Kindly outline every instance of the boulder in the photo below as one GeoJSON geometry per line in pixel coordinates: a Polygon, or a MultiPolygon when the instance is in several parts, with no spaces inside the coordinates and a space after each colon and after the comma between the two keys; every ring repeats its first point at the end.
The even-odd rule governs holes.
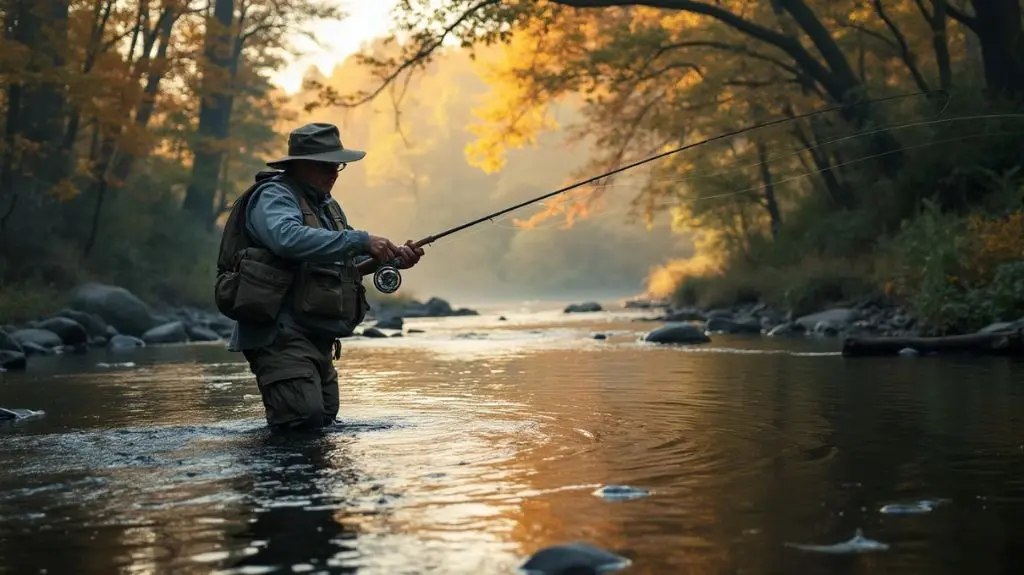
{"type": "Polygon", "coordinates": [[[63,342],[59,336],[54,332],[42,329],[29,328],[16,331],[10,335],[24,348],[28,345],[38,346],[47,349],[61,346],[63,342]]]}
{"type": "Polygon", "coordinates": [[[699,326],[689,323],[682,322],[678,323],[671,323],[654,330],[647,334],[643,339],[648,342],[663,344],[690,344],[709,343],[710,339],[699,326]]]}
{"type": "Polygon", "coordinates": [[[681,308],[671,310],[658,319],[661,321],[670,322],[704,321],[708,319],[706,314],[700,310],[693,308],[681,308]]]}
{"type": "Polygon", "coordinates": [[[26,357],[24,352],[4,349],[0,349],[0,370],[6,370],[10,371],[17,370],[21,370],[25,369],[27,364],[26,357]]]}
{"type": "Polygon", "coordinates": [[[118,332],[140,337],[149,330],[160,325],[151,308],[126,289],[121,287],[95,283],[89,283],[78,287],[72,293],[69,300],[69,307],[74,310],[95,314],[116,328],[118,332]]]}
{"type": "Polygon", "coordinates": [[[403,327],[403,318],[396,315],[386,315],[377,320],[375,327],[379,329],[388,329],[401,330],[403,327]]]}
{"type": "Polygon", "coordinates": [[[13,351],[21,353],[23,351],[20,343],[16,340],[4,329],[0,329],[0,350],[13,351]]]}
{"type": "Polygon", "coordinates": [[[768,331],[767,336],[770,337],[774,337],[793,336],[805,333],[805,328],[800,324],[793,322],[787,322],[775,326],[768,331]]]}
{"type": "Polygon", "coordinates": [[[200,325],[186,325],[186,331],[188,339],[192,341],[208,342],[213,341],[220,341],[223,337],[211,329],[200,325]]]}
{"type": "Polygon", "coordinates": [[[108,336],[108,325],[102,318],[95,314],[70,309],[66,308],[58,312],[55,316],[64,317],[73,320],[83,327],[90,338],[100,336],[108,336]]]}
{"type": "Polygon", "coordinates": [[[762,326],[760,321],[753,318],[741,318],[735,319],[728,317],[716,316],[708,319],[705,325],[705,331],[709,333],[736,334],[760,334],[762,330],[762,326]]]}
{"type": "Polygon", "coordinates": [[[374,327],[370,327],[363,330],[361,334],[365,337],[376,338],[381,338],[388,337],[378,329],[374,327]]]}
{"type": "Polygon", "coordinates": [[[466,308],[458,308],[451,312],[450,316],[476,316],[480,315],[478,311],[472,309],[466,308]]]}
{"type": "Polygon", "coordinates": [[[1024,329],[1024,319],[1011,322],[997,322],[989,325],[977,331],[978,334],[1006,333],[1024,329]]]}
{"type": "Polygon", "coordinates": [[[443,317],[451,315],[453,313],[453,309],[449,303],[443,299],[436,297],[432,297],[424,304],[428,317],[443,317]]]}
{"type": "Polygon", "coordinates": [[[144,341],[136,337],[122,334],[118,334],[111,337],[107,343],[107,347],[113,349],[128,349],[132,348],[145,347],[146,345],[144,341]]]}
{"type": "Polygon", "coordinates": [[[854,309],[846,308],[837,308],[803,316],[794,320],[806,330],[810,332],[814,332],[819,324],[824,324],[822,328],[828,330],[835,329],[840,330],[844,329],[858,319],[858,313],[854,309]]]}
{"type": "Polygon", "coordinates": [[[184,323],[180,321],[175,321],[152,328],[146,331],[140,338],[148,345],[157,344],[168,344],[183,343],[188,340],[188,335],[184,323]]]}
{"type": "Polygon", "coordinates": [[[35,355],[52,355],[56,353],[55,347],[45,347],[32,341],[25,341],[21,343],[23,351],[26,356],[35,355]]]}
{"type": "Polygon", "coordinates": [[[578,304],[570,304],[564,308],[563,313],[585,313],[600,312],[603,308],[596,302],[586,302],[578,304]]]}
{"type": "Polygon", "coordinates": [[[65,345],[77,345],[86,344],[89,337],[85,328],[75,320],[61,316],[55,316],[39,322],[38,329],[45,330],[55,333],[65,345]]]}

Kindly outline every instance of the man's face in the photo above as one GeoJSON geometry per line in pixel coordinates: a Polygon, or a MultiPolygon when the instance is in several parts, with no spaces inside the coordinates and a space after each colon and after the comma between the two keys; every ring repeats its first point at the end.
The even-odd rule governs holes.
{"type": "Polygon", "coordinates": [[[296,162],[294,171],[297,178],[313,186],[325,195],[329,195],[338,177],[338,173],[343,165],[320,162],[302,161],[296,162]]]}

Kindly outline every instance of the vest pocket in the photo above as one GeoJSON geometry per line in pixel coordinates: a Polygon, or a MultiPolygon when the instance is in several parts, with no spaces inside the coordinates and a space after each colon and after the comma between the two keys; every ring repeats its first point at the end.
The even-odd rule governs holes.
{"type": "Polygon", "coordinates": [[[292,280],[292,273],[252,259],[244,258],[239,262],[237,276],[237,286],[234,299],[233,312],[242,321],[257,323],[273,322],[278,316],[283,300],[292,280]]]}
{"type": "Polygon", "coordinates": [[[302,313],[328,319],[342,319],[346,316],[345,299],[345,292],[349,290],[340,266],[327,264],[316,264],[307,262],[302,265],[302,270],[298,275],[295,290],[295,309],[302,313]]]}

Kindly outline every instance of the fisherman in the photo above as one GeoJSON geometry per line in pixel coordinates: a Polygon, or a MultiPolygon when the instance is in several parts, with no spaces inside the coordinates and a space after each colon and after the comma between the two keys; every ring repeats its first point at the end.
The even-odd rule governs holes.
{"type": "Polygon", "coordinates": [[[386,238],[351,228],[340,205],[330,196],[340,170],[366,156],[364,151],[343,148],[337,126],[314,122],[298,128],[289,135],[287,156],[267,164],[276,171],[259,171],[253,184],[235,201],[225,226],[219,251],[215,298],[220,311],[237,322],[229,343],[229,350],[242,352],[256,378],[269,426],[274,430],[317,429],[334,423],[340,407],[338,376],[332,360],[340,359],[340,339],[350,335],[369,309],[361,274],[370,273],[386,262],[404,270],[414,266],[425,253],[410,240],[400,247],[386,238]]]}

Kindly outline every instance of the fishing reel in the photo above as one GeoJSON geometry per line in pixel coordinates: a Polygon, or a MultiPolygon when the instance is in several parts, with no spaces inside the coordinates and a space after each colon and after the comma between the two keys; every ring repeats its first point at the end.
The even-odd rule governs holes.
{"type": "Polygon", "coordinates": [[[395,293],[400,287],[402,280],[397,261],[393,261],[382,265],[374,272],[373,279],[373,283],[375,288],[382,293],[387,294],[395,293]]]}

